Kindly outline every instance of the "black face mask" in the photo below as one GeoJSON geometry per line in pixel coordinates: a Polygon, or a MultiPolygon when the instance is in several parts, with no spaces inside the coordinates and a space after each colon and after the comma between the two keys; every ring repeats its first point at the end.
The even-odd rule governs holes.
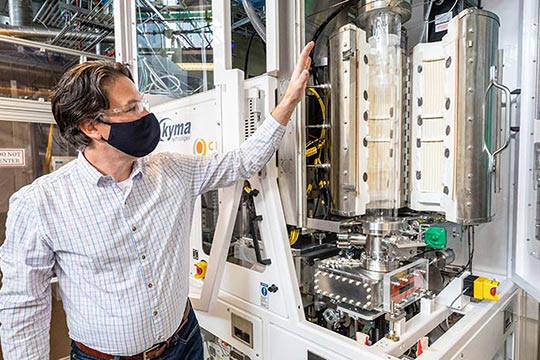
{"type": "Polygon", "coordinates": [[[108,140],[106,139],[107,143],[119,150],[134,157],[143,157],[151,153],[156,147],[160,140],[160,126],[158,121],[153,113],[149,113],[141,118],[132,122],[122,123],[112,123],[101,120],[100,121],[111,126],[108,140]]]}

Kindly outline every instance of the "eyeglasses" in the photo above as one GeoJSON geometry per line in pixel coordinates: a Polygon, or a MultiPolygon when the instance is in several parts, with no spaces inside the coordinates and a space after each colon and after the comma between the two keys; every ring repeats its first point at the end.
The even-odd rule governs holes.
{"type": "Polygon", "coordinates": [[[117,108],[105,110],[100,113],[100,115],[110,117],[119,118],[123,118],[141,115],[145,110],[149,110],[149,104],[147,99],[142,99],[142,100],[131,103],[125,107],[121,108],[117,108]]]}

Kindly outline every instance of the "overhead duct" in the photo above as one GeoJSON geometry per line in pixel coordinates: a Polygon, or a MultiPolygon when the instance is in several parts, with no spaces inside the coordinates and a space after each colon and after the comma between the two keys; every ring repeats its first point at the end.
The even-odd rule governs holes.
{"type": "Polygon", "coordinates": [[[9,8],[10,24],[13,26],[31,26],[33,22],[33,15],[32,0],[9,0],[9,8]]]}

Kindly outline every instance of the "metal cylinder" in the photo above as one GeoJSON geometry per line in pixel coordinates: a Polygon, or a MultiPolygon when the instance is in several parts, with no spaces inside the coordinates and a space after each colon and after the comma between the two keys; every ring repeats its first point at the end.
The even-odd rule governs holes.
{"type": "Polygon", "coordinates": [[[401,221],[396,219],[390,220],[382,220],[378,218],[366,218],[363,222],[362,226],[366,239],[365,251],[361,257],[361,266],[368,270],[378,272],[387,272],[396,269],[399,265],[399,261],[393,257],[387,243],[386,239],[398,232],[401,227],[401,221]]]}
{"type": "Polygon", "coordinates": [[[33,17],[32,0],[9,0],[9,7],[10,25],[15,26],[31,26],[33,21],[33,17]]]}
{"type": "Polygon", "coordinates": [[[448,265],[453,263],[455,260],[456,256],[454,250],[450,248],[447,249],[435,251],[435,255],[434,259],[430,262],[432,263],[440,269],[442,269],[448,265]]]}
{"type": "Polygon", "coordinates": [[[402,23],[406,23],[411,17],[412,11],[411,0],[360,0],[358,3],[358,21],[361,27],[364,28],[368,25],[368,20],[371,15],[382,12],[391,13],[399,15],[402,23]]]}
{"type": "Polygon", "coordinates": [[[338,239],[337,244],[338,248],[344,248],[355,247],[366,246],[367,236],[363,234],[351,233],[340,233],[342,234],[337,234],[338,239]]]}
{"type": "Polygon", "coordinates": [[[356,144],[357,129],[356,120],[356,88],[357,68],[356,61],[357,55],[356,28],[353,24],[343,26],[337,33],[330,37],[329,43],[330,75],[330,81],[332,85],[331,98],[331,122],[330,139],[331,175],[331,189],[333,201],[331,213],[343,216],[355,216],[360,215],[356,210],[356,194],[358,190],[357,177],[356,144]]]}
{"type": "MultiPolygon", "coordinates": [[[[498,61],[498,40],[499,20],[497,16],[491,12],[474,9],[467,9],[459,14],[458,57],[459,68],[456,104],[451,104],[448,98],[445,107],[453,106],[457,112],[456,136],[455,183],[454,195],[457,203],[456,222],[463,224],[477,224],[490,221],[493,217],[494,175],[491,162],[491,154],[497,147],[496,141],[498,129],[496,125],[496,114],[500,108],[494,88],[488,91],[493,75],[497,71],[498,61]]],[[[451,133],[447,128],[447,134],[451,133]]]]}
{"type": "Polygon", "coordinates": [[[384,257],[386,254],[385,248],[383,244],[384,237],[380,237],[371,235],[369,235],[367,240],[365,249],[367,253],[371,254],[372,257],[376,259],[380,259],[384,257]]]}

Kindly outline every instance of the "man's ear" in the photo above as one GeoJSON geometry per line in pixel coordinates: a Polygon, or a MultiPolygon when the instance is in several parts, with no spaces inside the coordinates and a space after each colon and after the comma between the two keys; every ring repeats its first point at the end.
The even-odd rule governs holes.
{"type": "Polygon", "coordinates": [[[104,124],[93,119],[86,119],[81,121],[79,125],[79,129],[86,135],[90,138],[97,141],[109,138],[110,127],[104,124]]]}

